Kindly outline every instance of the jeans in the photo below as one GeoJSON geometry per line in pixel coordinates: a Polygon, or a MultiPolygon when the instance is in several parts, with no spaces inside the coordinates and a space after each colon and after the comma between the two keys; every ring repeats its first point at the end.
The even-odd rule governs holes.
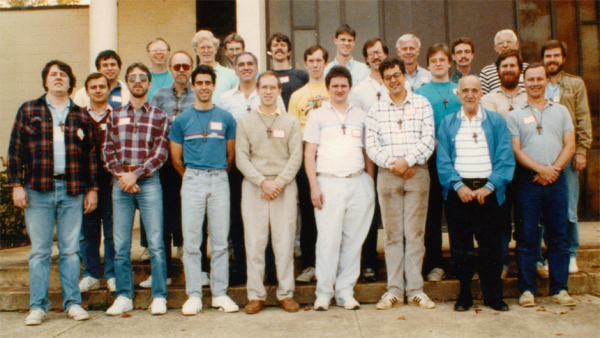
{"type": "Polygon", "coordinates": [[[100,250],[101,233],[104,237],[104,275],[105,279],[115,278],[114,261],[115,251],[113,237],[113,224],[112,187],[107,186],[98,191],[98,204],[97,209],[88,214],[83,215],[83,223],[81,232],[80,247],[80,252],[84,267],[83,272],[83,277],[91,277],[98,279],[101,277],[100,250]]]}
{"type": "Polygon", "coordinates": [[[130,299],[134,298],[134,288],[131,258],[132,230],[136,206],[136,202],[145,225],[151,261],[152,275],[152,297],[157,298],[167,298],[166,277],[166,262],[163,238],[163,215],[162,190],[160,182],[159,173],[155,174],[137,181],[141,192],[134,194],[125,192],[119,187],[116,177],[113,183],[113,204],[114,224],[113,233],[115,249],[116,296],[124,296],[130,299]]]}
{"type": "Polygon", "coordinates": [[[80,268],[79,249],[79,241],[83,211],[83,195],[67,196],[65,181],[61,180],[54,180],[54,191],[44,192],[35,191],[26,186],[25,190],[28,195],[28,206],[25,210],[25,216],[28,235],[31,241],[31,253],[29,257],[30,303],[30,309],[40,309],[47,313],[51,304],[48,298],[51,266],[51,255],[53,243],[53,230],[56,223],[58,237],[57,244],[59,252],[58,265],[64,311],[68,310],[71,306],[81,303],[81,293],[78,285],[80,268]]]}
{"type": "Polygon", "coordinates": [[[183,259],[186,282],[186,293],[190,296],[202,297],[202,286],[201,275],[202,267],[200,245],[203,239],[202,224],[207,213],[208,228],[212,250],[211,255],[211,276],[210,283],[213,297],[226,296],[229,278],[229,262],[228,239],[230,224],[230,196],[228,176],[226,170],[204,170],[187,168],[183,177],[183,182],[181,191],[182,209],[182,227],[184,240],[183,247],[184,252],[183,259]]]}
{"type": "Polygon", "coordinates": [[[532,182],[535,173],[522,170],[516,177],[518,185],[515,208],[515,238],[517,242],[518,286],[521,292],[529,291],[536,295],[537,290],[535,272],[536,258],[539,247],[540,228],[539,224],[541,216],[544,215],[544,225],[547,236],[547,253],[549,264],[550,280],[549,287],[550,295],[556,294],[563,290],[567,290],[569,259],[567,240],[567,223],[568,215],[567,184],[563,171],[555,182],[546,186],[532,182]]]}

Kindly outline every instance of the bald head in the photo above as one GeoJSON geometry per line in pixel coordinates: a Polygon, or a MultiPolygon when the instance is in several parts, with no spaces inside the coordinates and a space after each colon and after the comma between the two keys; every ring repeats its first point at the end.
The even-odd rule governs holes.
{"type": "Polygon", "coordinates": [[[464,77],[459,81],[458,88],[458,96],[464,109],[465,113],[471,115],[476,115],[482,95],[481,84],[479,78],[473,75],[469,75],[464,77]]]}

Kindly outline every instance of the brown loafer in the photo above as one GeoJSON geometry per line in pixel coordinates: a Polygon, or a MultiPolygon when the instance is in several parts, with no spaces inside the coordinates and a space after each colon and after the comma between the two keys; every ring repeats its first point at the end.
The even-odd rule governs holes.
{"type": "Polygon", "coordinates": [[[294,301],[292,297],[289,297],[278,301],[280,302],[279,303],[281,308],[282,307],[285,311],[290,312],[298,312],[299,310],[299,305],[294,301]]]}
{"type": "Polygon", "coordinates": [[[262,310],[265,309],[265,301],[261,300],[253,299],[245,306],[245,312],[248,314],[254,314],[258,313],[262,310]]]}

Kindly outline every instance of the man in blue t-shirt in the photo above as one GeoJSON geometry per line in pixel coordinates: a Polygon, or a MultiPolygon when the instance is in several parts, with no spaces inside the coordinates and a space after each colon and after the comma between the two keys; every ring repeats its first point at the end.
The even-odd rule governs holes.
{"type": "Polygon", "coordinates": [[[182,315],[195,315],[202,310],[201,252],[199,248],[202,241],[202,222],[208,212],[208,226],[211,239],[212,253],[211,257],[212,275],[211,287],[212,295],[212,306],[226,312],[236,312],[240,309],[227,295],[229,263],[228,247],[230,198],[228,173],[233,163],[235,148],[235,137],[236,121],[230,113],[214,106],[211,101],[215,87],[216,75],[213,69],[207,65],[200,65],[192,73],[192,88],[196,96],[194,105],[176,118],[173,122],[169,136],[172,164],[183,177],[181,193],[182,203],[182,228],[184,240],[184,253],[183,258],[186,280],[186,292],[189,297],[182,309],[182,315]]]}

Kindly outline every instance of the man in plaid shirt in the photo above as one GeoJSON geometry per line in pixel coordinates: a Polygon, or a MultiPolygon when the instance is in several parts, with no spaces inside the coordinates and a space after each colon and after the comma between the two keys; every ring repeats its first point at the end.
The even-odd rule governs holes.
{"type": "Polygon", "coordinates": [[[115,249],[116,300],[106,313],[110,315],[118,315],[133,309],[134,286],[130,254],[132,237],[132,226],[137,204],[145,226],[151,259],[152,273],[152,294],[154,299],[150,307],[152,315],[166,314],[166,299],[167,295],[165,250],[163,240],[163,211],[162,190],[158,170],[166,161],[168,154],[168,142],[167,138],[169,127],[167,114],[147,102],[147,94],[151,81],[151,73],[143,63],[133,63],[127,68],[125,78],[131,94],[130,103],[123,107],[116,108],[107,122],[107,132],[103,150],[104,167],[114,176],[113,183],[113,213],[114,217],[113,234],[115,249]]]}
{"type": "Polygon", "coordinates": [[[24,103],[18,111],[11,135],[8,153],[8,185],[13,188],[13,203],[25,211],[27,230],[32,246],[29,262],[30,280],[30,313],[25,321],[26,325],[40,325],[50,307],[48,294],[53,233],[55,222],[57,227],[59,255],[59,268],[63,305],[69,316],[77,320],[88,320],[90,315],[80,306],[81,294],[78,285],[80,264],[79,255],[79,240],[83,214],[95,210],[97,202],[97,171],[94,127],[89,116],[69,99],[76,81],[70,66],[58,60],[53,60],[46,64],[41,73],[46,94],[37,99],[24,103]]]}

